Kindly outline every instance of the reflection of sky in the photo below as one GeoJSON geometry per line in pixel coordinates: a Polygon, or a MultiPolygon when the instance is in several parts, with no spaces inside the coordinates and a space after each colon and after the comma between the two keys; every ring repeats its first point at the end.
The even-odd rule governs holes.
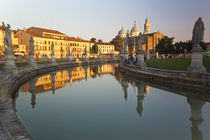
{"type": "Polygon", "coordinates": [[[1,13],[0,20],[10,23],[13,28],[20,28],[34,26],[56,29],[71,36],[79,36],[85,39],[89,39],[93,37],[107,41],[110,41],[123,26],[130,29],[133,25],[133,21],[136,20],[137,24],[141,31],[143,31],[143,26],[145,18],[148,16],[151,24],[151,32],[159,31],[169,36],[174,36],[178,40],[183,40],[183,41],[191,39],[192,29],[195,22],[199,16],[204,18],[206,29],[205,40],[210,41],[210,15],[209,17],[210,9],[210,0],[175,0],[177,1],[169,0],[43,0],[5,0],[1,2],[0,14],[1,13]]]}
{"type": "MultiPolygon", "coordinates": [[[[129,86],[128,91],[128,98],[127,103],[124,99],[124,95],[122,91],[122,87],[114,77],[110,75],[104,75],[101,77],[94,78],[89,78],[87,82],[85,80],[73,83],[71,87],[69,85],[65,87],[56,90],[55,94],[53,96],[51,91],[46,92],[43,94],[37,94],[36,99],[36,106],[34,111],[31,106],[31,94],[19,94],[17,101],[17,113],[32,136],[36,139],[41,140],[41,137],[45,139],[68,139],[103,139],[110,140],[115,139],[126,140],[130,139],[135,140],[143,139],[152,140],[161,140],[165,139],[176,140],[182,140],[191,139],[191,133],[190,108],[186,98],[172,93],[154,88],[150,88],[149,95],[144,97],[143,104],[143,112],[140,118],[136,110],[137,104],[137,93],[134,93],[133,87],[129,86]]],[[[203,135],[203,140],[208,140],[210,137],[209,131],[210,121],[210,104],[206,103],[203,108],[203,114],[204,122],[200,125],[203,135]]]]}

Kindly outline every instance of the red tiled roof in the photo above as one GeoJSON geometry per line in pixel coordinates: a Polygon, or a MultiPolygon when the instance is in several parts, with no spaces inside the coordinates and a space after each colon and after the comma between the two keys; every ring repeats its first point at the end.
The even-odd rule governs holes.
{"type": "Polygon", "coordinates": [[[37,27],[31,27],[26,30],[28,30],[32,29],[33,31],[33,29],[38,30],[42,32],[45,32],[57,34],[66,35],[58,31],[50,29],[46,29],[37,27]]]}
{"type": "Polygon", "coordinates": [[[31,30],[26,30],[25,32],[35,37],[42,37],[42,36],[31,30]]]}
{"type": "Polygon", "coordinates": [[[100,42],[96,42],[97,45],[115,45],[111,43],[100,42]]]}

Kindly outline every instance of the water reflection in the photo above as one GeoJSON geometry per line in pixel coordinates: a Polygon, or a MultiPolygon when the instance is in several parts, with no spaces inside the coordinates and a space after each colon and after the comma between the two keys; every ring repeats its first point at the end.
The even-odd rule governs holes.
{"type": "MultiPolygon", "coordinates": [[[[79,82],[84,80],[88,83],[88,78],[96,78],[97,76],[101,77],[105,74],[109,74],[115,77],[122,89],[122,93],[125,100],[127,104],[129,93],[129,87],[132,87],[136,96],[135,111],[141,119],[144,115],[144,111],[143,113],[144,108],[147,109],[146,105],[144,103],[145,99],[149,98],[150,92],[150,87],[157,86],[151,83],[146,82],[136,78],[130,77],[118,71],[118,65],[108,64],[103,65],[93,66],[87,66],[72,68],[67,69],[62,71],[54,72],[31,79],[30,81],[22,86],[19,91],[26,94],[31,93],[31,105],[33,109],[36,107],[36,96],[39,94],[43,93],[43,94],[47,91],[52,91],[52,96],[55,94],[57,89],[64,87],[69,83],[71,87],[74,82],[79,82]]],[[[210,101],[209,97],[199,96],[200,95],[192,96],[187,92],[178,90],[173,90],[173,93],[186,97],[186,105],[189,104],[191,113],[190,115],[191,127],[191,136],[192,140],[203,140],[202,132],[199,128],[202,122],[205,123],[202,117],[202,109],[205,103],[210,101]]],[[[18,92],[13,101],[15,106],[16,99],[18,96],[18,92]]],[[[159,87],[165,89],[164,85],[158,85],[159,87]]]]}
{"type": "MultiPolygon", "coordinates": [[[[44,92],[52,90],[52,94],[54,95],[57,89],[67,86],[68,83],[70,83],[70,87],[71,86],[73,82],[79,82],[84,79],[87,81],[89,77],[95,78],[98,76],[96,75],[101,76],[105,74],[109,74],[113,75],[115,70],[115,64],[105,64],[103,65],[101,64],[97,66],[86,66],[73,68],[69,68],[68,70],[59,71],[55,72],[51,72],[48,74],[33,78],[27,83],[23,85],[20,89],[21,92],[25,92],[25,94],[31,93],[31,104],[33,109],[35,108],[36,102],[36,94],[44,93],[44,92]]],[[[14,105],[15,107],[16,98],[18,97],[18,93],[16,93],[14,99],[13,98],[14,105]]]]}
{"type": "Polygon", "coordinates": [[[194,97],[188,97],[187,100],[188,104],[189,103],[191,110],[191,115],[190,120],[192,124],[191,128],[192,140],[203,140],[202,136],[202,132],[199,130],[199,126],[203,121],[202,114],[202,110],[203,106],[205,103],[204,101],[197,99],[194,97]]]}
{"type": "MultiPolygon", "coordinates": [[[[189,120],[190,120],[192,125],[191,128],[191,136],[192,140],[203,140],[202,133],[202,132],[199,128],[199,127],[204,120],[203,121],[202,114],[202,109],[205,103],[210,101],[210,99],[208,95],[204,94],[198,95],[199,94],[193,95],[193,93],[191,97],[191,95],[187,90],[185,93],[185,91],[178,89],[177,90],[177,91],[173,89],[173,93],[174,92],[177,94],[179,94],[186,97],[187,99],[187,103],[189,104],[191,113],[191,116],[189,120]]],[[[134,92],[136,89],[135,90],[136,86],[138,91],[137,96],[137,109],[136,107],[137,112],[141,118],[143,111],[143,101],[145,97],[145,93],[148,97],[149,93],[149,88],[151,87],[147,85],[149,85],[153,86],[153,84],[144,82],[138,79],[136,79],[132,77],[130,77],[121,73],[121,78],[117,78],[120,82],[123,89],[125,100],[127,100],[128,96],[127,90],[129,86],[129,82],[132,86],[133,84],[134,92]]],[[[165,86],[160,84],[158,87],[165,86]]],[[[163,87],[163,89],[167,88],[168,87],[163,87]]]]}

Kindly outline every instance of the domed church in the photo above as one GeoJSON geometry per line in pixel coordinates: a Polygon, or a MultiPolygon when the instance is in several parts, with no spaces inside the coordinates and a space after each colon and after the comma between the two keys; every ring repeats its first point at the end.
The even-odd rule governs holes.
{"type": "MultiPolygon", "coordinates": [[[[149,19],[147,18],[146,17],[144,26],[144,30],[143,34],[147,37],[147,41],[142,47],[142,48],[146,53],[147,55],[147,59],[154,58],[154,57],[158,57],[158,54],[155,49],[160,40],[164,37],[164,35],[158,31],[156,32],[150,32],[150,28],[149,19]]],[[[135,54],[135,50],[137,50],[137,46],[138,46],[137,42],[137,38],[138,36],[141,32],[139,28],[137,27],[136,22],[137,21],[134,21],[134,25],[130,31],[129,30],[125,31],[123,27],[122,28],[118,33],[118,36],[122,37],[120,38],[125,38],[127,37],[129,41],[128,49],[130,50],[129,53],[133,55],[135,54]]]]}

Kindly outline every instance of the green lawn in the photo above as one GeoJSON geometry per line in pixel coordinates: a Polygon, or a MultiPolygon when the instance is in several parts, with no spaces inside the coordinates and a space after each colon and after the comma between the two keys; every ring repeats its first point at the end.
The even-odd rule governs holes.
{"type": "Polygon", "coordinates": [[[0,70],[3,66],[3,64],[0,64],[0,70]]]}
{"type": "Polygon", "coordinates": [[[25,63],[16,63],[17,67],[24,67],[28,65],[28,62],[23,62],[25,63]]]}
{"type": "MultiPolygon", "coordinates": [[[[189,66],[191,62],[191,59],[189,58],[177,58],[175,59],[171,58],[169,59],[165,59],[149,60],[147,62],[147,66],[149,67],[162,69],[173,70],[179,70],[186,71],[189,66]]],[[[204,58],[203,61],[204,65],[207,69],[207,73],[208,71],[210,74],[210,58],[204,58]]]]}

